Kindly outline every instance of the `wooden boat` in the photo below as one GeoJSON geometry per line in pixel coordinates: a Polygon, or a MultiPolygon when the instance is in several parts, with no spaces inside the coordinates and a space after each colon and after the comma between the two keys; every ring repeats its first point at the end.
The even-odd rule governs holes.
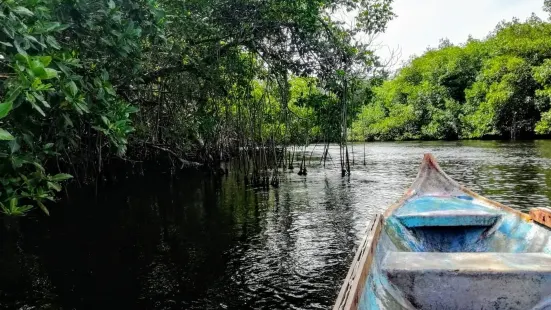
{"type": "MultiPolygon", "coordinates": [[[[370,223],[367,236],[358,249],[333,310],[368,309],[551,309],[551,230],[534,222],[529,215],[482,197],[454,181],[442,171],[432,155],[426,154],[415,181],[399,201],[370,223]]],[[[540,222],[551,221],[551,210],[535,210],[540,222]]]]}

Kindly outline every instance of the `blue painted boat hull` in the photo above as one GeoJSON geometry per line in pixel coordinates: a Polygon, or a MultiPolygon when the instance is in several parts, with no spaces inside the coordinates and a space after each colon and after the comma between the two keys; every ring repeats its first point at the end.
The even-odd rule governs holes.
{"type": "Polygon", "coordinates": [[[334,309],[492,309],[551,309],[551,230],[533,222],[528,215],[481,196],[454,181],[442,171],[432,155],[427,154],[424,158],[415,181],[400,200],[383,214],[376,217],[369,226],[368,234],[358,250],[340,292],[334,309]]]}

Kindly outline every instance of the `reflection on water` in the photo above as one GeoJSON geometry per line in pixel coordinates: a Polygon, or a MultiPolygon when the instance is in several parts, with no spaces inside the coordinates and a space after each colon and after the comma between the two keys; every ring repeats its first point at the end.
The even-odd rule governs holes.
{"type": "MultiPolygon", "coordinates": [[[[178,180],[171,181],[168,177],[134,178],[102,190],[97,200],[92,193],[75,194],[54,209],[50,218],[27,218],[20,221],[5,221],[0,236],[0,307],[14,309],[97,309],[102,307],[130,309],[326,309],[331,306],[369,219],[400,197],[414,178],[423,153],[428,152],[435,154],[441,165],[452,177],[482,194],[525,211],[534,206],[548,206],[551,198],[551,141],[515,142],[466,141],[448,142],[369,143],[366,150],[367,165],[363,166],[363,146],[356,144],[353,155],[355,164],[351,178],[341,178],[339,169],[329,162],[325,170],[319,164],[320,148],[315,149],[306,177],[287,172],[278,189],[264,190],[245,187],[234,175],[216,179],[197,172],[188,172],[178,180]]],[[[338,146],[331,149],[333,159],[338,158],[338,146]]]]}

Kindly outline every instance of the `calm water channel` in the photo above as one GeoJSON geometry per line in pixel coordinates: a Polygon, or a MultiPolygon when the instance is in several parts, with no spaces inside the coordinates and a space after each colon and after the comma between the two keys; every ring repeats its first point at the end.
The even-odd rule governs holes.
{"type": "MultiPolygon", "coordinates": [[[[233,175],[216,179],[193,171],[175,180],[161,176],[130,179],[100,191],[98,199],[91,193],[75,193],[52,210],[52,217],[46,218],[38,214],[16,221],[4,223],[0,236],[0,308],[15,309],[328,309],[332,304],[369,219],[400,197],[415,176],[423,153],[428,152],[435,154],[441,165],[452,177],[488,197],[523,210],[538,206],[549,206],[551,198],[551,141],[507,142],[468,141],[452,142],[368,143],[366,150],[366,166],[363,165],[363,144],[355,144],[353,174],[348,178],[341,178],[339,169],[329,162],[324,170],[319,164],[320,148],[316,149],[306,177],[286,172],[279,189],[264,190],[244,187],[233,175]]],[[[338,149],[335,145],[330,152],[337,160],[338,149]]]]}

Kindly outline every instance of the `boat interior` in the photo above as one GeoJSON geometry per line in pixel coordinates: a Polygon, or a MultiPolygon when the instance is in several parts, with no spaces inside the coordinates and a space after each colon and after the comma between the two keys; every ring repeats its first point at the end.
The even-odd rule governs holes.
{"type": "MultiPolygon", "coordinates": [[[[532,222],[530,216],[479,196],[455,182],[444,173],[431,155],[426,155],[416,180],[401,200],[373,221],[367,237],[356,256],[349,274],[350,296],[341,296],[343,303],[335,309],[551,309],[551,231],[547,228],[532,222]]],[[[347,294],[345,289],[340,294],[347,294]]]]}

